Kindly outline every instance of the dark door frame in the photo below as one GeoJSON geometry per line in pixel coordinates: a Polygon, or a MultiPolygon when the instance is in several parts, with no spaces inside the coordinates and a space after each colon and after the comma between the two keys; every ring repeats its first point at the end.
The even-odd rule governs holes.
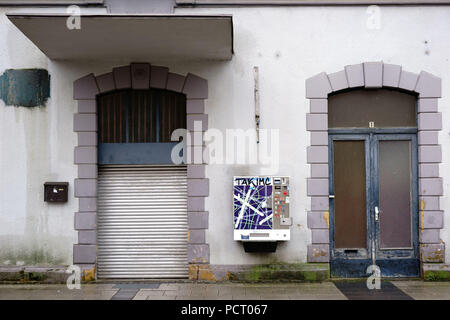
{"type": "Polygon", "coordinates": [[[329,197],[329,212],[330,230],[329,234],[330,250],[330,267],[332,276],[345,277],[364,277],[367,265],[373,265],[373,260],[381,268],[382,276],[390,277],[419,276],[418,215],[418,159],[417,128],[376,128],[370,129],[364,128],[362,129],[329,129],[328,141],[329,159],[329,194],[334,195],[333,141],[340,140],[356,140],[365,141],[366,192],[366,226],[367,230],[366,241],[366,249],[357,249],[349,251],[345,249],[334,249],[334,198],[329,197]],[[411,210],[412,214],[412,239],[413,251],[409,250],[379,250],[379,222],[375,221],[374,214],[374,207],[379,204],[378,193],[378,140],[410,140],[412,148],[411,152],[412,196],[411,210]]]}

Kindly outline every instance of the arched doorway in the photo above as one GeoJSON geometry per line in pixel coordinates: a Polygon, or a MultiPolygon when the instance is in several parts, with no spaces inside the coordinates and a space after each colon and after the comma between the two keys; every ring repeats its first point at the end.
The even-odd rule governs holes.
{"type": "Polygon", "coordinates": [[[443,182],[439,170],[442,154],[438,133],[442,128],[442,117],[438,109],[438,102],[442,92],[441,79],[424,71],[417,74],[403,70],[401,66],[379,62],[366,62],[347,66],[341,71],[329,74],[322,72],[306,80],[306,95],[310,103],[310,109],[306,116],[307,129],[310,133],[310,141],[307,151],[307,162],[310,166],[310,176],[307,181],[307,194],[312,201],[308,217],[308,226],[311,231],[311,242],[308,246],[308,262],[330,262],[332,276],[343,277],[368,276],[366,266],[379,263],[382,276],[395,277],[419,275],[419,265],[429,262],[443,262],[445,244],[440,238],[440,230],[443,226],[443,213],[440,209],[439,200],[443,193],[443,182]],[[397,186],[392,191],[388,186],[397,186]],[[345,214],[337,216],[339,210],[345,214]]]}
{"type": "MultiPolygon", "coordinates": [[[[75,213],[75,228],[78,232],[78,241],[73,248],[73,262],[82,268],[84,280],[96,279],[100,258],[99,213],[100,203],[97,198],[102,192],[103,178],[105,174],[138,175],[145,171],[156,167],[156,171],[145,173],[145,178],[154,177],[155,173],[165,169],[164,177],[155,177],[158,183],[173,178],[183,180],[179,185],[187,189],[183,202],[184,222],[187,218],[187,227],[182,226],[179,236],[184,239],[183,256],[180,260],[187,261],[188,265],[183,262],[182,271],[155,272],[145,273],[138,271],[131,275],[123,274],[125,264],[112,261],[119,267],[117,277],[150,278],[171,278],[188,277],[196,280],[199,264],[209,264],[209,246],[206,242],[205,234],[208,227],[208,213],[205,209],[205,201],[209,194],[209,180],[206,176],[206,163],[203,159],[195,163],[189,163],[180,171],[168,162],[169,157],[168,151],[175,142],[168,142],[167,139],[172,128],[185,126],[189,132],[204,131],[208,128],[208,116],[205,112],[205,101],[208,97],[208,81],[189,72],[186,76],[171,72],[167,67],[151,65],[147,63],[131,63],[133,64],[113,68],[111,72],[99,75],[89,74],[74,81],[74,98],[77,102],[78,107],[74,117],[74,130],[78,137],[78,142],[74,149],[74,162],[78,167],[78,175],[74,182],[74,194],[78,201],[78,207],[75,213]],[[113,109],[107,114],[99,114],[97,99],[107,104],[107,100],[114,100],[113,109]],[[106,127],[99,122],[107,120],[109,116],[116,125],[109,128],[105,131],[98,133],[106,127]],[[172,117],[175,106],[179,112],[184,107],[185,118],[172,117]],[[121,169],[132,164],[138,169],[125,172],[121,169]],[[104,166],[116,166],[110,170],[102,170],[104,166]],[[177,122],[165,121],[167,119],[178,119],[177,122]],[[158,109],[155,100],[160,101],[158,109]],[[133,110],[126,111],[126,105],[133,110]],[[129,101],[134,101],[131,107],[129,101]],[[161,110],[163,103],[166,107],[161,110]],[[194,126],[194,122],[201,125],[194,126]]],[[[147,189],[155,185],[155,181],[146,180],[147,189]]],[[[195,147],[203,151],[203,146],[195,147]]],[[[143,221],[149,225],[151,221],[143,221]]]]}
{"type": "Polygon", "coordinates": [[[330,226],[330,268],[333,276],[344,277],[365,277],[368,266],[377,265],[385,276],[419,276],[418,238],[417,127],[416,95],[395,90],[385,89],[355,89],[330,95],[328,101],[329,176],[330,226]]]}
{"type": "Polygon", "coordinates": [[[172,147],[177,143],[171,140],[171,133],[177,129],[186,129],[186,98],[184,94],[161,89],[135,90],[128,89],[104,93],[97,96],[98,120],[98,201],[97,210],[98,238],[98,278],[188,278],[187,240],[188,228],[187,205],[187,174],[186,165],[173,165],[171,158],[172,147]]]}

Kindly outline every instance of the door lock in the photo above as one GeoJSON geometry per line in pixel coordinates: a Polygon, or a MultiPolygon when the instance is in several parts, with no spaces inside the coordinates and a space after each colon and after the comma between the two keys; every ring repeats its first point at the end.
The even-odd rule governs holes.
{"type": "Polygon", "coordinates": [[[378,206],[375,206],[374,210],[375,212],[375,221],[378,221],[379,219],[379,210],[378,206]]]}

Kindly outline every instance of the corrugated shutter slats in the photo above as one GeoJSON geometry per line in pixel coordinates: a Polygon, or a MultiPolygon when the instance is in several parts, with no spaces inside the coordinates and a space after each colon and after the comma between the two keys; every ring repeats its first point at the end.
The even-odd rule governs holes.
{"type": "Polygon", "coordinates": [[[188,230],[187,213],[187,180],[185,167],[171,166],[99,166],[98,195],[98,278],[188,278],[187,248],[187,234],[188,230]]]}

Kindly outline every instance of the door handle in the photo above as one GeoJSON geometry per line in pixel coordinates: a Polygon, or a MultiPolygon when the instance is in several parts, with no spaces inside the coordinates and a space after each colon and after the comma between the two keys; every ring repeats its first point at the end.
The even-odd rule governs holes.
{"type": "Polygon", "coordinates": [[[378,206],[375,206],[374,210],[375,212],[375,221],[378,221],[379,219],[379,210],[378,206]]]}

